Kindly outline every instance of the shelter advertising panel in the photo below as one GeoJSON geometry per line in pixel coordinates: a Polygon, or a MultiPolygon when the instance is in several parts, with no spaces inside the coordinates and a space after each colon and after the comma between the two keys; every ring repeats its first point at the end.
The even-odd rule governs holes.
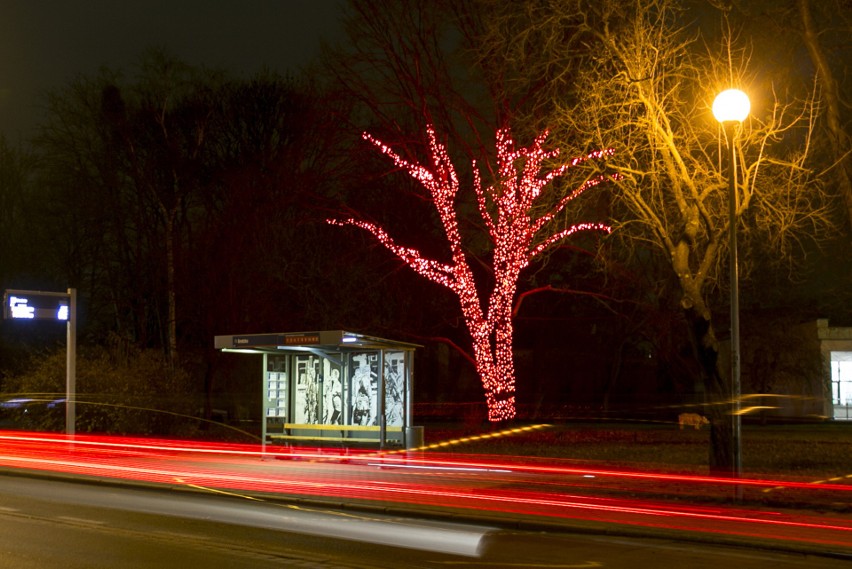
{"type": "Polygon", "coordinates": [[[300,355],[295,357],[295,370],[296,384],[294,414],[294,422],[301,424],[318,424],[320,415],[319,381],[320,377],[320,358],[313,355],[300,355]]]}
{"type": "Polygon", "coordinates": [[[342,381],[340,367],[328,359],[313,355],[294,355],[295,391],[293,423],[304,425],[347,425],[348,414],[344,410],[345,388],[342,381]]]}
{"type": "Polygon", "coordinates": [[[387,426],[403,426],[405,413],[404,383],[405,373],[405,352],[385,352],[384,365],[385,407],[385,420],[387,426]]]}
{"type": "Polygon", "coordinates": [[[351,424],[356,425],[373,426],[378,424],[378,403],[377,399],[378,389],[379,352],[362,352],[349,354],[349,369],[351,374],[349,379],[350,391],[352,395],[351,408],[351,424]]]}
{"type": "Polygon", "coordinates": [[[344,404],[345,398],[344,388],[339,367],[333,365],[326,361],[325,363],[328,369],[327,373],[324,375],[323,388],[323,424],[334,425],[340,425],[347,424],[347,417],[344,404]]]}

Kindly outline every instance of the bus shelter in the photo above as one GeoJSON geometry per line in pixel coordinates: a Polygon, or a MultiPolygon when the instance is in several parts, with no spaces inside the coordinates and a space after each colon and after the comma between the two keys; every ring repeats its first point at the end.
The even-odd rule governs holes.
{"type": "Polygon", "coordinates": [[[409,448],[422,446],[422,428],[412,426],[412,373],[414,352],[418,345],[339,330],[328,331],[215,336],[215,348],[224,352],[262,355],[262,439],[264,447],[268,444],[302,444],[352,446],[395,446],[409,448]]]}

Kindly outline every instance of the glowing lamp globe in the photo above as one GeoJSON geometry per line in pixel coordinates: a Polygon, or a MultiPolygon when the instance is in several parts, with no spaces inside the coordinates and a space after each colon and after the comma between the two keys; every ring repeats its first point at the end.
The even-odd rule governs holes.
{"type": "Polygon", "coordinates": [[[729,89],[719,94],[714,101],[712,108],[713,115],[721,123],[732,121],[741,122],[748,116],[750,109],[750,102],[748,96],[743,92],[737,89],[729,89]]]}

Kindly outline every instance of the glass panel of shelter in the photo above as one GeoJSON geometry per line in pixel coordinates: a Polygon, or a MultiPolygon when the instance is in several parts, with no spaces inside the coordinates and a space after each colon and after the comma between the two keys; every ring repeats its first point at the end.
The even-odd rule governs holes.
{"type": "Polygon", "coordinates": [[[385,394],[384,409],[386,426],[400,427],[404,426],[405,408],[405,394],[406,353],[402,351],[391,352],[384,352],[384,380],[385,394]]]}
{"type": "Polygon", "coordinates": [[[265,379],[264,384],[264,412],[266,423],[266,432],[270,434],[274,433],[283,434],[284,430],[284,425],[287,421],[288,417],[289,400],[288,395],[289,357],[264,354],[265,379]]]}
{"type": "Polygon", "coordinates": [[[355,427],[379,427],[380,407],[384,410],[385,427],[404,427],[407,402],[405,384],[410,354],[404,351],[363,350],[323,357],[316,354],[288,354],[284,355],[264,354],[264,412],[266,423],[265,435],[316,435],[341,437],[378,438],[378,432],[326,429],[309,431],[299,425],[337,425],[355,427]],[[379,400],[382,387],[384,392],[384,401],[379,400]]]}
{"type": "Polygon", "coordinates": [[[383,403],[385,423],[387,427],[404,427],[405,403],[406,352],[402,351],[380,351],[376,352],[357,352],[348,355],[349,383],[352,396],[350,404],[351,412],[351,425],[379,426],[380,403],[383,403]],[[380,379],[384,386],[384,402],[379,401],[380,387],[380,379]],[[383,368],[383,375],[378,374],[383,368]]]}

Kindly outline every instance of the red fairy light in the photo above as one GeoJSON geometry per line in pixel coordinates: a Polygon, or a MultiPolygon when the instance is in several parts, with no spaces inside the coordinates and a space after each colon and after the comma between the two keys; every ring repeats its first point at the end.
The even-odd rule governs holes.
{"type": "Polygon", "coordinates": [[[507,420],[515,417],[515,375],[512,353],[513,340],[512,309],[520,273],[538,255],[551,246],[579,231],[594,230],[609,233],[612,229],[604,223],[581,223],[548,235],[540,235],[549,221],[553,220],[571,201],[589,189],[613,177],[599,176],[586,181],[537,218],[531,212],[545,187],[570,169],[589,160],[605,159],[613,154],[613,149],[598,150],[552,170],[543,172],[545,161],[558,157],[559,151],[543,149],[549,132],[542,132],[529,147],[516,148],[509,129],[498,130],[496,138],[498,182],[484,188],[475,162],[473,183],[479,210],[492,241],[494,283],[487,299],[480,298],[473,274],[462,246],[454,200],[459,190],[458,177],[444,145],[438,141],[431,124],[427,129],[432,163],[429,167],[404,159],[388,146],[366,132],[362,137],[392,159],[396,166],[404,169],[428,190],[439,215],[451,252],[451,262],[447,264],[423,257],[418,250],[400,245],[382,228],[372,223],[354,218],[326,220],[333,225],[351,225],[365,230],[419,274],[452,290],[457,296],[472,342],[474,358],[485,391],[489,421],[507,420]]]}

